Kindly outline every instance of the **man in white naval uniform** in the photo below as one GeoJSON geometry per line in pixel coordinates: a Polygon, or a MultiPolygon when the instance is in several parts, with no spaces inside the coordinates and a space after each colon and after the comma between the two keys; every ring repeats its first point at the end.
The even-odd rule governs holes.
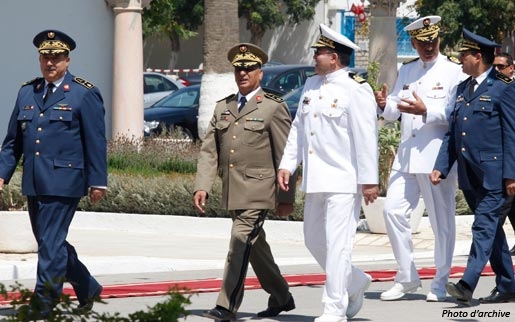
{"type": "Polygon", "coordinates": [[[302,162],[302,190],[306,192],[304,212],[304,226],[305,244],[327,275],[323,293],[324,313],[314,322],[341,322],[357,314],[363,303],[364,292],[370,284],[372,277],[351,265],[351,252],[360,212],[362,195],[367,204],[374,201],[378,194],[378,162],[376,106],[372,89],[365,80],[347,71],[345,67],[349,65],[352,51],[360,48],[342,35],[321,24],[321,35],[317,43],[313,45],[316,75],[307,79],[299,104],[299,108],[293,123],[279,168],[278,179],[279,186],[284,190],[288,190],[288,183],[290,176],[302,162]]]}
{"type": "Polygon", "coordinates": [[[426,298],[427,301],[443,301],[446,297],[445,287],[450,271],[455,242],[455,220],[456,170],[437,186],[432,185],[429,179],[444,135],[448,128],[448,117],[453,104],[447,104],[454,96],[458,83],[465,78],[457,59],[446,57],[439,52],[440,39],[439,16],[428,16],[416,20],[404,28],[411,35],[411,42],[419,57],[401,65],[395,87],[388,97],[386,83],[381,91],[375,93],[380,113],[387,120],[396,120],[401,116],[401,141],[392,167],[384,210],[384,215],[388,236],[398,265],[398,269],[393,287],[380,295],[381,300],[387,301],[400,299],[407,293],[416,291],[421,285],[420,279],[414,263],[412,233],[409,219],[412,212],[416,207],[422,195],[435,238],[434,258],[436,269],[436,274],[426,298]]]}

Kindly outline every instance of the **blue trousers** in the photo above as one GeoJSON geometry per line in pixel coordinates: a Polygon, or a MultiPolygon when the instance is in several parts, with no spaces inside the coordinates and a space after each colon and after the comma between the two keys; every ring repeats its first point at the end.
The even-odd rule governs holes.
{"type": "Polygon", "coordinates": [[[64,281],[68,281],[72,286],[80,303],[84,303],[96,293],[101,286],[91,275],[87,268],[79,259],[74,247],[66,241],[69,228],[79,202],[80,198],[72,198],[48,196],[28,196],[28,207],[32,230],[38,245],[37,279],[34,294],[43,305],[42,313],[49,312],[61,295],[64,281]]]}

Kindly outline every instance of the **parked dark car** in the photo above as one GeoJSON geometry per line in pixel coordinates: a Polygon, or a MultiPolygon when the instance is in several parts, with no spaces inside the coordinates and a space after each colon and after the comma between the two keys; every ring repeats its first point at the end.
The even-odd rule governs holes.
{"type": "Polygon", "coordinates": [[[263,78],[260,85],[265,89],[270,89],[283,95],[303,85],[308,77],[314,74],[314,66],[306,65],[274,65],[270,66],[265,66],[262,68],[263,72],[263,78]]]}
{"type": "Polygon", "coordinates": [[[200,85],[192,85],[180,89],[165,97],[158,101],[148,108],[144,110],[144,130],[146,136],[159,135],[165,128],[168,132],[180,126],[184,138],[194,140],[198,138],[198,134],[197,123],[200,93],[200,85]]]}
{"type": "Polygon", "coordinates": [[[177,89],[185,87],[182,82],[178,80],[160,73],[152,72],[143,72],[144,88],[144,109],[150,106],[162,98],[177,90],[177,89]]]}

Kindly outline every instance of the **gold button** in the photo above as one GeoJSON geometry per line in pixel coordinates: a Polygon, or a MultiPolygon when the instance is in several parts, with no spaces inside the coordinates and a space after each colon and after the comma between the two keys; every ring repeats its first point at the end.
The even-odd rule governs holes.
{"type": "Polygon", "coordinates": [[[59,118],[59,120],[62,120],[63,119],[61,115],[59,118]]]}
{"type": "Polygon", "coordinates": [[[461,149],[462,152],[465,152],[466,150],[463,146],[461,149]]]}
{"type": "Polygon", "coordinates": [[[234,153],[234,149],[232,149],[231,148],[230,153],[234,153]]]}
{"type": "Polygon", "coordinates": [[[36,144],[40,144],[40,140],[38,138],[36,141],[36,144]]]}
{"type": "Polygon", "coordinates": [[[45,115],[42,113],[40,113],[40,117],[43,117],[45,115]]]}
{"type": "Polygon", "coordinates": [[[262,178],[264,176],[261,174],[260,173],[259,178],[262,178]]]}
{"type": "Polygon", "coordinates": [[[43,131],[42,130],[42,128],[40,127],[36,130],[39,132],[43,131]]]}
{"type": "Polygon", "coordinates": [[[315,113],[314,116],[316,119],[318,115],[315,113]]]}
{"type": "Polygon", "coordinates": [[[40,155],[40,152],[36,152],[35,155],[38,156],[40,155]]]}
{"type": "Polygon", "coordinates": [[[468,119],[466,116],[462,119],[465,121],[469,120],[468,119]]]}
{"type": "Polygon", "coordinates": [[[482,110],[485,110],[485,107],[481,107],[482,110]]]}
{"type": "Polygon", "coordinates": [[[229,167],[232,168],[235,166],[233,164],[229,164],[229,167]]]}
{"type": "Polygon", "coordinates": [[[462,132],[462,136],[466,136],[466,132],[462,132]]]}
{"type": "Polygon", "coordinates": [[[470,105],[470,103],[467,103],[466,106],[469,107],[470,105]]]}
{"type": "Polygon", "coordinates": [[[236,126],[240,123],[237,122],[235,122],[234,125],[236,126]]]}
{"type": "Polygon", "coordinates": [[[314,152],[311,150],[309,150],[309,154],[312,154],[314,152]]]}
{"type": "Polygon", "coordinates": [[[69,162],[68,167],[71,168],[72,166],[71,162],[70,164],[69,162]]]}
{"type": "Polygon", "coordinates": [[[310,132],[310,133],[312,137],[315,133],[313,131],[310,132]]]}
{"type": "Polygon", "coordinates": [[[236,139],[236,136],[233,136],[232,138],[233,140],[236,139]]]}
{"type": "Polygon", "coordinates": [[[497,160],[497,157],[495,156],[492,158],[495,160],[497,160]]]}

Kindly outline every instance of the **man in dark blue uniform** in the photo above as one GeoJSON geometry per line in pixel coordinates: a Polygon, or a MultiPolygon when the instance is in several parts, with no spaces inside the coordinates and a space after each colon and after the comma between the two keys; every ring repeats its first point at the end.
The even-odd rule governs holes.
{"type": "Polygon", "coordinates": [[[489,260],[496,275],[496,286],[490,295],[479,299],[480,303],[515,302],[515,282],[513,265],[502,224],[501,209],[507,195],[515,195],[515,109],[513,105],[515,98],[515,81],[496,71],[492,66],[495,48],[500,46],[463,28],[463,43],[460,50],[460,60],[463,65],[463,71],[470,76],[458,86],[453,112],[451,116],[449,130],[444,139],[431,176],[431,181],[436,185],[448,174],[455,161],[458,166],[458,181],[470,208],[474,213],[474,222],[472,226],[472,243],[465,272],[457,284],[450,282],[445,286],[448,293],[464,304],[470,304],[473,292],[476,287],[483,269],[489,260]]]}
{"type": "Polygon", "coordinates": [[[33,43],[38,49],[42,78],[38,77],[22,85],[19,91],[14,109],[9,122],[7,133],[0,152],[0,189],[8,183],[23,154],[22,193],[27,196],[28,208],[32,229],[38,245],[37,281],[29,310],[20,311],[24,319],[45,318],[50,315],[62,292],[64,279],[71,283],[79,301],[79,309],[85,311],[92,309],[94,299],[100,295],[102,288],[79,259],[73,246],[66,241],[68,230],[81,197],[89,194],[90,202],[96,202],[105,196],[107,185],[107,153],[103,102],[99,89],[86,80],[72,75],[68,70],[70,59],[69,54],[76,46],[74,40],[64,33],[56,30],[45,30],[35,36],[33,43]]]}

